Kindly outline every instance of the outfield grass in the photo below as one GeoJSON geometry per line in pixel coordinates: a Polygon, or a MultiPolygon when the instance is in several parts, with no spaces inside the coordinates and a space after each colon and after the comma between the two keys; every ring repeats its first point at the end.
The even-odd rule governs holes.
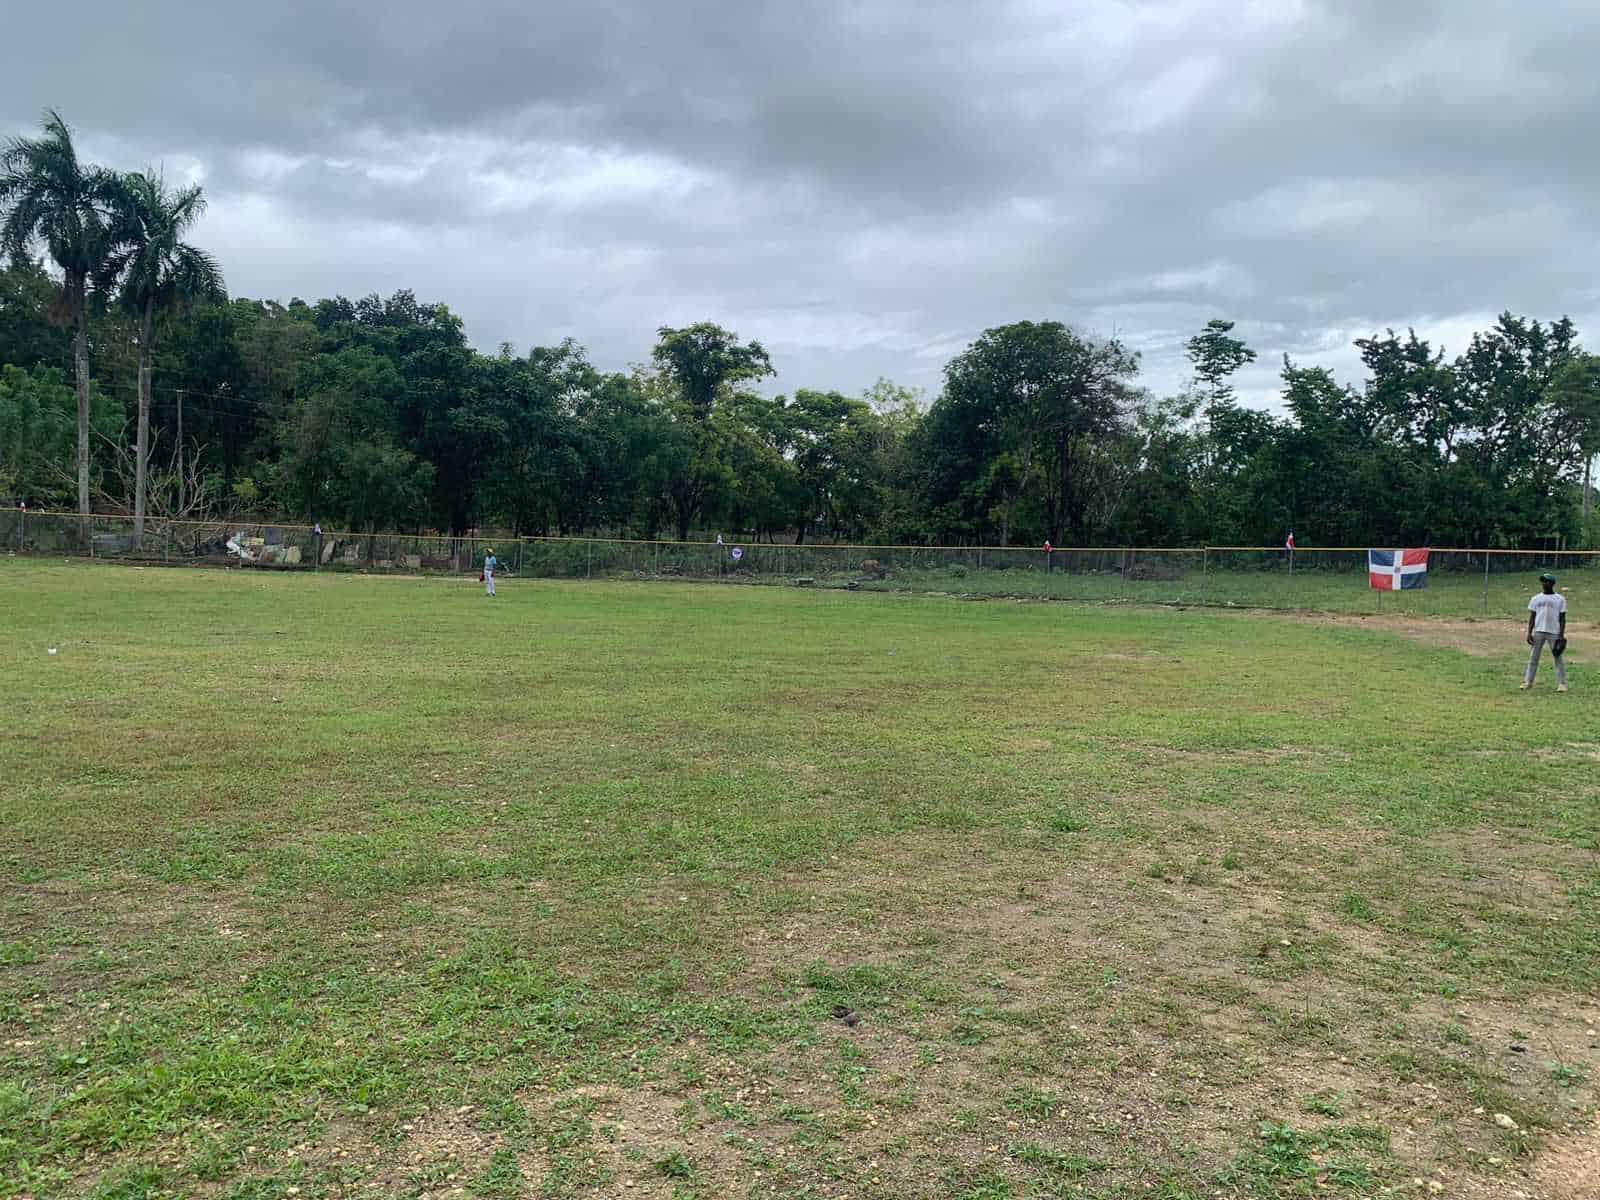
{"type": "Polygon", "coordinates": [[[1600,1097],[1600,704],[1576,647],[1573,693],[1515,692],[1521,637],[1513,620],[1465,635],[1259,615],[685,585],[505,581],[493,602],[463,581],[0,563],[0,671],[8,701],[0,791],[0,1195],[399,1196],[1183,1197],[1370,1194],[1423,1177],[1458,1193],[1507,1194],[1546,1137],[1587,1119],[1600,1097]]]}
{"type": "MultiPolygon", "coordinates": [[[[1523,612],[1531,595],[1539,589],[1536,571],[1497,574],[1488,579],[1465,572],[1434,572],[1427,587],[1398,592],[1373,591],[1365,575],[1347,571],[1302,570],[1291,576],[1284,570],[1190,570],[1164,577],[1130,578],[1113,571],[1090,573],[1047,572],[1037,568],[1020,570],[900,570],[881,580],[863,580],[858,586],[869,590],[1073,600],[1102,603],[1171,604],[1400,616],[1502,617],[1523,612]]],[[[1592,569],[1562,572],[1562,588],[1573,605],[1586,607],[1600,599],[1600,573],[1592,569]]]]}

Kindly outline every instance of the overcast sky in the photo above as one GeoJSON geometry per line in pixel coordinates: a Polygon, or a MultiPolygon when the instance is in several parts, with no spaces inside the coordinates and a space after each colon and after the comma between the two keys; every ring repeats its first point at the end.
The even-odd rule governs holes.
{"type": "Polygon", "coordinates": [[[0,0],[0,133],[32,131],[44,106],[59,106],[89,156],[121,168],[154,164],[205,184],[211,207],[195,238],[220,256],[233,294],[284,299],[411,289],[460,313],[480,349],[579,339],[605,369],[647,359],[657,326],[711,319],[767,344],[784,390],[807,386],[858,392],[880,376],[936,392],[943,363],[988,325],[1055,318],[1139,348],[1150,387],[1169,391],[1185,377],[1181,342],[1212,316],[1232,317],[1262,358],[1243,381],[1252,401],[1270,403],[1282,353],[1356,377],[1351,338],[1410,323],[1460,349],[1467,332],[1505,308],[1549,319],[1569,312],[1600,347],[1600,7],[1591,0],[891,0],[590,0],[580,3],[474,0],[75,3],[0,0]]]}

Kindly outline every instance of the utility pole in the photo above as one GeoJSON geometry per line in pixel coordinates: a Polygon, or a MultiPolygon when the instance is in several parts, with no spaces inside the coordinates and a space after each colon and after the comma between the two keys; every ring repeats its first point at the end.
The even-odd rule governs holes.
{"type": "Polygon", "coordinates": [[[178,510],[180,518],[186,508],[186,485],[183,446],[183,407],[184,393],[183,389],[176,389],[176,414],[178,485],[178,510]]]}

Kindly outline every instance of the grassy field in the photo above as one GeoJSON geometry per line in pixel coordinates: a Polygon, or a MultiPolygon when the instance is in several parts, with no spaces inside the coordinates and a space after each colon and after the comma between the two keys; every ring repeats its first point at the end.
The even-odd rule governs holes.
{"type": "MultiPolygon", "coordinates": [[[[1394,593],[1371,590],[1365,575],[1351,571],[1301,570],[1291,577],[1285,571],[1223,570],[1204,573],[1197,569],[1162,577],[1128,578],[1111,571],[1095,574],[1031,570],[910,570],[859,584],[867,590],[1071,600],[1099,603],[1172,604],[1398,616],[1498,617],[1523,611],[1531,594],[1538,590],[1537,570],[1492,575],[1486,588],[1483,576],[1462,572],[1434,572],[1427,587],[1394,593]]],[[[1575,607],[1600,597],[1600,572],[1592,569],[1561,572],[1561,585],[1575,607]]]]}
{"type": "Polygon", "coordinates": [[[0,1195],[101,1197],[523,1196],[1099,1198],[1417,1194],[1575,1196],[1545,1170],[1600,1103],[1600,693],[1575,640],[1572,693],[1514,690],[1522,649],[1517,623],[1397,622],[689,585],[505,581],[493,602],[464,581],[0,563],[0,674],[8,704],[0,767],[0,1195]]]}

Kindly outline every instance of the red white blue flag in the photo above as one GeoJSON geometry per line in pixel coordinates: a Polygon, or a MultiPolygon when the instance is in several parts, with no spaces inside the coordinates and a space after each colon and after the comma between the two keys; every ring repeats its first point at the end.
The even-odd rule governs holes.
{"type": "Polygon", "coordinates": [[[1370,587],[1379,590],[1407,590],[1425,587],[1429,553],[1428,549],[1368,550],[1370,587]]]}

